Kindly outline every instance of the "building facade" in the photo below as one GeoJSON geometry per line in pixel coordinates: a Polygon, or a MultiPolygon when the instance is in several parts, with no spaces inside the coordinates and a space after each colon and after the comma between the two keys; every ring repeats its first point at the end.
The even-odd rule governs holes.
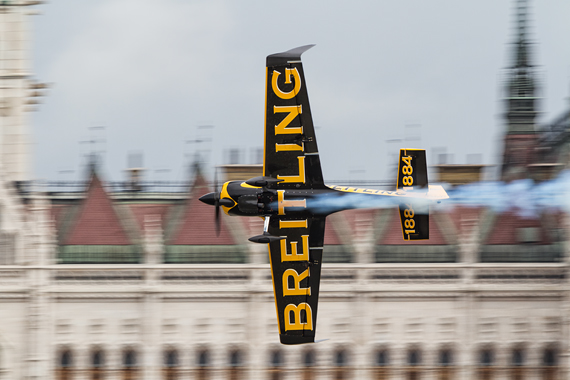
{"type": "MultiPolygon", "coordinates": [[[[262,231],[262,220],[256,218],[222,217],[221,232],[217,237],[212,209],[198,201],[199,196],[212,190],[198,169],[189,183],[161,187],[138,183],[111,183],[100,177],[95,164],[80,186],[30,186],[24,165],[29,153],[3,153],[0,188],[0,379],[233,379],[397,379],[401,380],[488,379],[569,379],[570,303],[568,240],[570,236],[568,214],[547,211],[523,216],[512,210],[501,213],[482,207],[433,208],[430,218],[430,241],[403,243],[396,209],[346,211],[327,218],[317,332],[321,343],[294,347],[279,345],[270,271],[266,246],[247,242],[247,238],[262,231]]],[[[27,135],[23,105],[29,98],[30,76],[18,77],[15,72],[1,76],[2,89],[17,95],[1,95],[20,108],[1,115],[3,144],[23,146],[7,139],[27,135]]],[[[3,31],[24,30],[26,5],[15,1],[0,4],[3,31]]],[[[511,153],[510,136],[525,132],[535,144],[534,121],[511,110],[505,144],[511,153]]],[[[520,179],[531,162],[506,160],[520,169],[502,171],[520,179]]],[[[518,18],[527,15],[524,1],[520,1],[518,18]]],[[[518,109],[518,102],[511,93],[508,103],[518,109]]]]}

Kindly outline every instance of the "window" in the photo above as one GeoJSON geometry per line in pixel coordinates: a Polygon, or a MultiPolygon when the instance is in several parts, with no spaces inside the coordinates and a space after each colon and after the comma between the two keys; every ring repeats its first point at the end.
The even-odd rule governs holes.
{"type": "Polygon", "coordinates": [[[281,380],[283,377],[282,371],[282,367],[284,362],[282,352],[279,350],[273,350],[270,355],[270,367],[269,371],[271,380],[281,380]]]}
{"type": "Polygon", "coordinates": [[[242,353],[238,350],[234,350],[230,352],[229,359],[229,363],[230,367],[229,372],[229,380],[240,380],[242,377],[242,370],[241,368],[243,364],[242,353]]]}
{"type": "Polygon", "coordinates": [[[478,375],[478,379],[483,380],[492,380],[493,376],[494,352],[490,349],[484,349],[479,352],[479,362],[478,375]]]}
{"type": "Polygon", "coordinates": [[[122,376],[122,380],[134,380],[138,377],[136,375],[137,357],[136,352],[132,349],[128,349],[123,352],[122,365],[123,363],[122,376]]]}
{"type": "Polygon", "coordinates": [[[178,354],[175,349],[170,349],[164,352],[164,380],[177,380],[178,371],[177,370],[179,365],[178,354]]]}
{"type": "Polygon", "coordinates": [[[209,377],[209,370],[210,362],[209,353],[208,351],[204,349],[205,350],[201,350],[198,354],[197,362],[198,366],[196,379],[199,380],[207,380],[209,377]]]}
{"type": "Polygon", "coordinates": [[[389,355],[387,350],[383,349],[376,352],[375,361],[375,380],[385,380],[389,378],[389,355]]]}
{"type": "Polygon", "coordinates": [[[408,367],[406,373],[406,380],[419,380],[421,377],[421,351],[418,349],[410,349],[407,354],[407,361],[408,367]]]}
{"type": "Polygon", "coordinates": [[[103,350],[97,349],[92,352],[91,357],[91,373],[90,380],[102,380],[104,377],[104,355],[103,350]]]}
{"type": "Polygon", "coordinates": [[[56,376],[57,380],[71,380],[73,375],[72,368],[72,352],[68,349],[64,349],[60,354],[58,358],[56,376]]]}
{"type": "Polygon", "coordinates": [[[557,357],[558,355],[556,350],[552,348],[546,348],[543,353],[542,362],[542,380],[555,380],[557,377],[557,370],[558,362],[557,357]]]}
{"type": "Polygon", "coordinates": [[[449,349],[441,349],[438,354],[438,371],[437,380],[451,380],[453,377],[453,370],[452,372],[453,360],[452,351],[449,349]]]}
{"type": "Polygon", "coordinates": [[[510,378],[513,380],[523,380],[525,375],[524,370],[524,363],[525,359],[523,349],[517,348],[512,351],[511,356],[511,374],[510,378]]]}
{"type": "Polygon", "coordinates": [[[348,356],[346,350],[342,349],[338,349],[334,354],[334,367],[335,365],[334,373],[334,377],[333,375],[334,380],[343,380],[348,379],[348,369],[346,368],[348,363],[348,356]]]}
{"type": "Polygon", "coordinates": [[[314,367],[316,364],[316,356],[314,350],[308,350],[303,353],[302,358],[302,363],[303,367],[302,378],[304,380],[313,380],[315,377],[315,372],[314,367]]]}

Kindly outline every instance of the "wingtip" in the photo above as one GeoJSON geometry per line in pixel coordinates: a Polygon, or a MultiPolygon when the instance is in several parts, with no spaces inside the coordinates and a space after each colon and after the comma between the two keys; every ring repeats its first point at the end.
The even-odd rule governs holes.
{"type": "Polygon", "coordinates": [[[315,46],[315,44],[308,44],[310,45],[305,45],[294,48],[284,52],[276,53],[267,56],[267,60],[266,62],[268,67],[271,66],[283,65],[291,61],[296,61],[300,60],[302,54],[306,51],[315,46]]]}

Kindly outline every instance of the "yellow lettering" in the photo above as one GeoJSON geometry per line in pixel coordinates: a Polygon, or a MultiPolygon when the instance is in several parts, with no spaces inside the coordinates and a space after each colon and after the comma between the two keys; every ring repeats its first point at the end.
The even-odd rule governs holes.
{"type": "Polygon", "coordinates": [[[299,91],[301,87],[301,82],[299,73],[297,68],[285,68],[285,84],[291,84],[291,75],[294,77],[295,81],[294,89],[291,91],[286,93],[281,90],[278,86],[277,82],[278,78],[281,73],[275,70],[273,71],[272,78],[272,88],[274,92],[279,98],[284,99],[292,99],[299,91]]]}
{"type": "Polygon", "coordinates": [[[285,151],[304,151],[304,143],[301,143],[301,145],[295,144],[277,144],[276,142],[275,147],[276,152],[285,151]]]}
{"type": "Polygon", "coordinates": [[[278,215],[285,215],[285,207],[299,207],[306,208],[306,201],[305,199],[299,200],[284,200],[284,196],[285,190],[277,190],[278,194],[278,215]]]}
{"type": "Polygon", "coordinates": [[[281,113],[288,113],[285,117],[279,124],[275,126],[275,134],[303,134],[303,126],[286,128],[293,121],[295,117],[302,113],[302,105],[293,105],[291,106],[274,106],[274,114],[281,113]]]}
{"type": "Polygon", "coordinates": [[[279,228],[307,228],[308,224],[307,220],[279,220],[279,228]]]}
{"type": "Polygon", "coordinates": [[[313,313],[308,303],[303,302],[298,305],[290,304],[285,307],[285,331],[292,330],[313,330],[313,313]],[[307,317],[307,323],[301,323],[301,310],[305,310],[307,317]],[[291,322],[291,312],[293,312],[294,318],[293,324],[291,322]]]}
{"type": "Polygon", "coordinates": [[[295,176],[285,176],[277,175],[277,179],[282,179],[284,183],[305,183],[305,156],[298,156],[297,159],[298,157],[299,174],[295,176]]]}
{"type": "Polygon", "coordinates": [[[311,295],[311,291],[310,286],[307,288],[301,288],[299,283],[309,275],[309,269],[307,268],[302,274],[298,274],[296,270],[292,269],[288,269],[284,272],[283,277],[283,296],[296,295],[311,295]],[[294,283],[294,289],[289,288],[289,277],[293,277],[294,283]]]}
{"type": "Polygon", "coordinates": [[[312,311],[308,303],[301,303],[298,305],[290,304],[285,307],[285,330],[313,330],[312,323],[312,311]],[[305,310],[306,316],[306,323],[301,323],[301,310],[305,310]],[[291,311],[294,315],[294,319],[293,323],[291,323],[291,311]]]}
{"type": "Polygon", "coordinates": [[[290,242],[291,246],[291,252],[289,255],[287,252],[286,239],[282,239],[280,242],[281,254],[281,262],[288,261],[309,261],[309,240],[308,242],[309,235],[302,235],[302,253],[300,254],[297,253],[297,246],[298,242],[294,241],[290,242]]]}

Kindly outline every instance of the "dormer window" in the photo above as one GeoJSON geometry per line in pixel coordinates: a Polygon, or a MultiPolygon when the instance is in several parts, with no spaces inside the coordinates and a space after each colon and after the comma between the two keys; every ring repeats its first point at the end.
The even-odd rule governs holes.
{"type": "Polygon", "coordinates": [[[540,241],[540,231],[538,227],[522,227],[517,229],[517,239],[519,243],[528,244],[532,243],[536,243],[540,241]]]}

